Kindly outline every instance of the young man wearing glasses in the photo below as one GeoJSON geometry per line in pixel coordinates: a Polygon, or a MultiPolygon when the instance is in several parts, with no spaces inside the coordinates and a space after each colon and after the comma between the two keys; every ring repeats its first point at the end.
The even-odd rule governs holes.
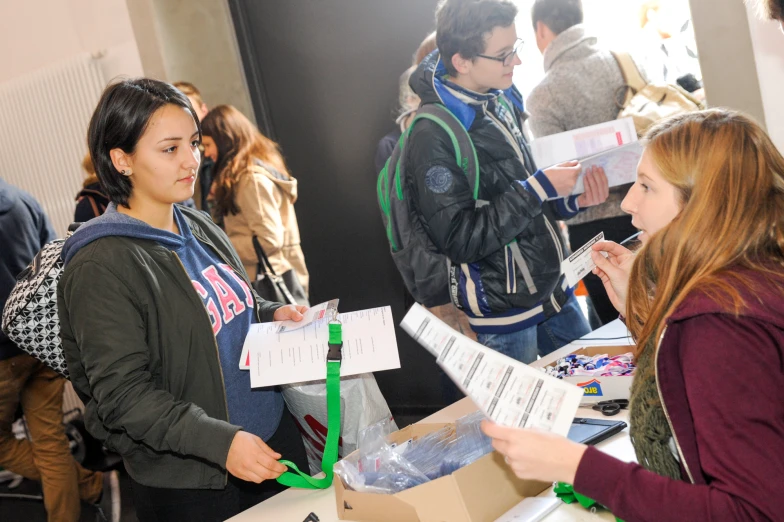
{"type": "Polygon", "coordinates": [[[480,172],[476,201],[465,173],[458,164],[450,136],[436,123],[426,119],[416,123],[405,145],[403,155],[406,182],[403,195],[421,228],[411,232],[426,234],[432,247],[450,260],[450,292],[453,303],[466,313],[480,343],[527,363],[589,332],[589,327],[559,269],[562,258],[569,253],[556,220],[574,216],[581,208],[600,203],[608,196],[607,180],[602,172],[589,172],[586,179],[587,192],[577,197],[569,196],[582,167],[572,161],[541,171],[536,169],[527,141],[521,131],[524,115],[522,99],[512,82],[513,68],[521,63],[517,55],[522,43],[517,37],[514,22],[517,10],[513,3],[503,0],[444,0],[437,9],[437,51],[425,58],[409,82],[424,104],[442,104],[461,122],[474,144],[480,172]]]}

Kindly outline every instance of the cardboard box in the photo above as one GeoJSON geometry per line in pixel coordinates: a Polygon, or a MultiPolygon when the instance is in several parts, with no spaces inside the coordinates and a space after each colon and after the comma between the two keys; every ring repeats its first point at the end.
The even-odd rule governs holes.
{"type": "MultiPolygon", "coordinates": [[[[584,396],[582,404],[593,404],[600,401],[616,399],[629,399],[633,375],[605,377],[595,377],[582,376],[564,377],[564,381],[575,385],[584,389],[584,396]]],[[[604,354],[611,356],[624,354],[635,350],[634,346],[624,345],[626,346],[580,346],[568,353],[579,355],[593,356],[604,354]]],[[[549,358],[543,359],[531,365],[537,367],[550,367],[559,359],[569,354],[559,353],[556,359],[549,358]]]]}
{"type": "MultiPolygon", "coordinates": [[[[520,480],[511,472],[500,454],[493,452],[451,474],[393,495],[371,494],[348,490],[336,475],[334,482],[338,515],[341,520],[392,522],[482,522],[493,521],[527,497],[535,496],[550,487],[550,483],[520,480]]],[[[401,443],[411,438],[416,438],[441,428],[449,424],[413,424],[390,435],[392,442],[401,443]]]]}

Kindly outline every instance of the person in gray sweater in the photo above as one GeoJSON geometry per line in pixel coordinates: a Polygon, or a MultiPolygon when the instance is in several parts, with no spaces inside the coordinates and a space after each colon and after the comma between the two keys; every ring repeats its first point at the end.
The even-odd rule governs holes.
{"type": "MultiPolygon", "coordinates": [[[[535,0],[532,9],[532,18],[538,48],[543,53],[545,76],[531,92],[526,101],[531,131],[536,138],[614,120],[619,112],[618,97],[623,98],[625,83],[619,66],[611,52],[599,46],[596,37],[592,36],[583,24],[583,12],[581,0],[535,0]]],[[[607,202],[582,211],[568,222],[570,246],[574,251],[600,232],[604,231],[606,239],[619,242],[637,232],[631,224],[631,218],[621,210],[620,204],[631,185],[611,188],[607,202]]],[[[600,279],[590,274],[584,282],[600,320],[605,323],[617,318],[617,313],[606,296],[600,279]]]]}

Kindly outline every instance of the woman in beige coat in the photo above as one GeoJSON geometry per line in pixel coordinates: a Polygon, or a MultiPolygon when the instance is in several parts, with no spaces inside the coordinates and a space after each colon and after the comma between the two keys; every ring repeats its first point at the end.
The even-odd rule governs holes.
{"type": "Polygon", "coordinates": [[[309,283],[309,277],[300,243],[300,235],[294,205],[297,198],[297,181],[288,172],[276,143],[262,135],[256,127],[237,109],[228,105],[221,105],[212,109],[202,121],[204,154],[215,162],[216,177],[212,189],[215,211],[223,222],[225,230],[239,255],[251,280],[256,279],[258,259],[252,241],[253,236],[257,237],[275,272],[280,275],[293,270],[307,295],[309,283]]]}

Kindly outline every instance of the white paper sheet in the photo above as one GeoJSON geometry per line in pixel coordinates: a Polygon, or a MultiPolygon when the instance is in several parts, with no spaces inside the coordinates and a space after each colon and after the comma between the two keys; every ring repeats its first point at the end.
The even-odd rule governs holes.
{"type": "MultiPolygon", "coordinates": [[[[302,321],[296,322],[291,320],[283,321],[277,321],[269,324],[275,324],[275,332],[288,332],[302,328],[316,321],[327,321],[332,318],[338,307],[339,299],[333,299],[310,308],[304,315],[302,321]]],[[[250,362],[249,343],[244,343],[239,362],[239,369],[244,370],[249,370],[250,366],[250,362]]]]}
{"type": "Polygon", "coordinates": [[[585,173],[593,166],[602,167],[608,179],[608,185],[612,187],[632,183],[636,181],[637,166],[641,156],[643,148],[641,142],[633,142],[622,146],[613,148],[592,156],[579,160],[583,169],[579,177],[572,194],[576,195],[585,192],[584,183],[585,173]]]}
{"type": "Polygon", "coordinates": [[[565,275],[567,282],[570,287],[576,286],[579,281],[591,272],[596,266],[591,256],[592,252],[592,246],[598,242],[604,240],[604,232],[600,233],[574,252],[567,258],[562,261],[561,266],[561,272],[565,275]]]}
{"type": "Polygon", "coordinates": [[[637,135],[631,118],[616,120],[535,139],[532,143],[532,152],[538,168],[545,168],[566,161],[584,158],[594,155],[603,151],[637,141],[637,135]]]}
{"type": "Polygon", "coordinates": [[[524,428],[536,428],[566,436],[583,395],[582,389],[547,375],[522,363],[479,344],[455,331],[420,305],[415,304],[409,311],[401,324],[402,328],[437,358],[437,362],[465,394],[469,396],[490,419],[501,425],[524,428]]]}
{"type": "Polygon", "coordinates": [[[278,322],[278,332],[288,332],[303,328],[315,321],[325,320],[329,320],[338,309],[339,299],[334,299],[309,308],[306,312],[301,321],[296,321],[290,320],[278,322]]]}
{"type": "MultiPolygon", "coordinates": [[[[301,329],[282,333],[277,332],[277,323],[253,324],[245,341],[250,356],[251,388],[320,380],[325,380],[329,333],[326,321],[317,321],[301,329]]],[[[400,368],[400,363],[391,310],[389,306],[341,314],[338,319],[342,322],[343,343],[341,376],[400,368]]]]}

